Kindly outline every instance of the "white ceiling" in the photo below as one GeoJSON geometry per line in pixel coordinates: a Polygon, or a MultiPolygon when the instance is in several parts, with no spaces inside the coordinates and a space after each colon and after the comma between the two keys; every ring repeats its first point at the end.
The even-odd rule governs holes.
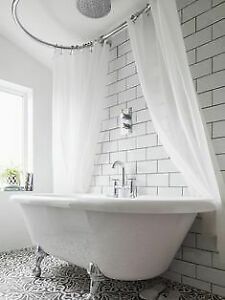
{"type": "MultiPolygon", "coordinates": [[[[112,0],[112,9],[108,16],[100,19],[90,19],[80,14],[76,7],[76,0],[20,0],[20,3],[18,12],[22,22],[28,30],[37,36],[53,43],[70,45],[85,42],[106,33],[119,24],[134,12],[142,8],[147,2],[147,0],[112,0]]],[[[0,34],[10,40],[42,63],[49,67],[51,66],[51,59],[53,50],[35,42],[25,35],[19,27],[13,22],[11,15],[11,1],[7,0],[0,0],[0,34]]]]}

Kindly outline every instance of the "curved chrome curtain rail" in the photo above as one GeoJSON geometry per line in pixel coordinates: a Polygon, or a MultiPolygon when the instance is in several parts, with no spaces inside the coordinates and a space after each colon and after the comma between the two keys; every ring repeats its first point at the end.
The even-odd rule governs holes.
{"type": "MultiPolygon", "coordinates": [[[[55,44],[46,41],[40,38],[39,38],[28,31],[23,25],[20,20],[18,16],[17,10],[20,0],[13,0],[11,8],[12,15],[15,22],[28,36],[37,42],[38,42],[46,46],[60,49],[69,50],[74,51],[72,50],[77,50],[82,49],[87,47],[91,47],[98,43],[102,43],[107,40],[112,36],[127,27],[127,22],[125,21],[121,24],[108,33],[97,38],[97,39],[78,45],[74,45],[70,46],[55,44]]],[[[149,4],[147,4],[146,7],[132,15],[130,18],[134,23],[140,15],[145,12],[148,12],[151,8],[149,4]]]]}

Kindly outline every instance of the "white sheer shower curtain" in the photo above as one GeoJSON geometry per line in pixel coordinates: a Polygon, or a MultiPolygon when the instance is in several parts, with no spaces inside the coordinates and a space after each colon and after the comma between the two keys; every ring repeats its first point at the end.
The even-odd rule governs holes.
{"type": "MultiPolygon", "coordinates": [[[[139,17],[135,23],[129,20],[129,33],[140,80],[145,98],[147,102],[152,118],[153,122],[162,142],[171,158],[183,175],[193,195],[206,197],[212,199],[217,207],[217,226],[218,248],[223,256],[223,260],[225,260],[225,233],[224,206],[225,196],[223,179],[218,169],[216,158],[207,135],[206,128],[198,103],[197,97],[188,65],[185,48],[178,16],[175,0],[150,0],[151,10],[148,15],[144,14],[139,17]]],[[[207,219],[209,222],[209,215],[207,219]]]]}
{"type": "Polygon", "coordinates": [[[105,86],[105,81],[107,70],[107,60],[108,46],[98,44],[93,47],[93,49],[87,48],[80,50],[74,50],[72,54],[68,51],[62,53],[58,50],[55,54],[53,69],[53,188],[56,193],[67,193],[87,192],[90,184],[94,163],[95,153],[98,136],[100,129],[101,116],[103,109],[103,105],[105,86]]]}

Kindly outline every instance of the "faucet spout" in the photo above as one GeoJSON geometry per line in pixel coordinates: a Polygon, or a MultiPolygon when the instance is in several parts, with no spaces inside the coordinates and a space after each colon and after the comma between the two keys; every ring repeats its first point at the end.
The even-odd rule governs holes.
{"type": "Polygon", "coordinates": [[[118,164],[122,169],[122,187],[126,186],[125,185],[125,168],[124,163],[118,160],[113,163],[112,168],[115,168],[118,164]]]}

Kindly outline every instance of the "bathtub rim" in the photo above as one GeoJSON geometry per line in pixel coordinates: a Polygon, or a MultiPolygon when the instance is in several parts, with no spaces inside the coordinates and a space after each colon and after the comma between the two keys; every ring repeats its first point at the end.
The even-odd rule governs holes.
{"type": "Polygon", "coordinates": [[[188,213],[198,213],[215,211],[217,207],[213,200],[205,197],[163,197],[147,195],[138,197],[134,199],[132,198],[115,198],[103,195],[93,194],[73,194],[63,195],[55,194],[29,193],[29,195],[21,194],[23,195],[13,194],[10,198],[11,200],[23,205],[39,206],[65,208],[73,208],[79,210],[103,212],[126,213],[156,214],[165,214],[188,213]]]}

